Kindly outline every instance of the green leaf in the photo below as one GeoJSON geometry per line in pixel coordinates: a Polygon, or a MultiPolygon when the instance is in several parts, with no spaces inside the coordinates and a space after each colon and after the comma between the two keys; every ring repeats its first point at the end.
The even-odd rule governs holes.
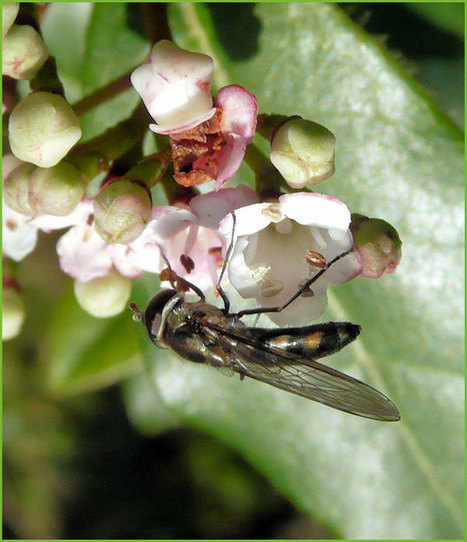
{"type": "MultiPolygon", "coordinates": [[[[59,72],[68,94],[73,101],[88,95],[123,76],[144,62],[149,52],[149,44],[139,26],[139,6],[125,3],[97,3],[90,5],[73,4],[67,5],[53,4],[48,7],[46,20],[42,26],[45,39],[52,55],[56,57],[59,72]]],[[[127,118],[139,102],[139,95],[130,88],[114,98],[88,112],[80,119],[83,132],[82,142],[90,139],[127,118]]]]}
{"type": "Polygon", "coordinates": [[[110,385],[138,371],[143,367],[140,352],[140,346],[136,324],[132,321],[130,311],[126,311],[115,317],[107,319],[97,319],[91,316],[80,308],[71,288],[57,306],[47,334],[45,350],[43,357],[46,361],[47,382],[51,391],[58,395],[65,395],[87,391],[110,385]]]}
{"type": "Polygon", "coordinates": [[[459,2],[455,3],[451,2],[447,3],[442,3],[435,2],[431,3],[406,3],[407,7],[428,20],[432,24],[444,30],[452,33],[463,39],[464,38],[465,24],[464,16],[465,6],[463,2],[459,2]]]}
{"type": "Polygon", "coordinates": [[[337,6],[315,3],[237,5],[180,3],[170,5],[170,23],[176,42],[182,47],[210,54],[215,60],[215,85],[242,84],[257,95],[261,112],[298,114],[326,125],[337,137],[336,174],[318,188],[345,201],[353,211],[388,220],[397,228],[403,242],[403,258],[397,273],[375,281],[355,280],[332,291],[326,318],[359,322],[364,328],[359,340],[328,362],[371,384],[389,395],[399,406],[403,419],[394,425],[355,418],[253,381],[226,378],[213,371],[174,359],[155,362],[155,378],[165,404],[186,423],[209,432],[238,449],[295,504],[347,538],[463,538],[463,272],[461,266],[463,250],[463,135],[394,61],[383,47],[350,21],[337,6]]]}

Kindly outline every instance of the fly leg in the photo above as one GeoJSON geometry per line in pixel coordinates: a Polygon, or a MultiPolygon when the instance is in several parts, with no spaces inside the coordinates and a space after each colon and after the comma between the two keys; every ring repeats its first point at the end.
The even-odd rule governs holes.
{"type": "Polygon", "coordinates": [[[234,238],[236,223],[236,216],[234,211],[231,211],[233,221],[231,237],[230,243],[226,254],[221,272],[217,283],[216,288],[224,303],[224,308],[223,310],[224,314],[228,314],[230,306],[230,301],[227,295],[224,291],[221,286],[221,282],[229,261],[233,249],[234,243],[234,238]]]}
{"type": "Polygon", "coordinates": [[[332,265],[341,259],[353,252],[353,248],[352,248],[340,254],[330,261],[325,268],[322,268],[319,272],[304,283],[299,289],[286,303],[281,306],[271,307],[260,307],[253,309],[247,309],[239,312],[235,315],[239,318],[245,315],[258,314],[274,312],[280,312],[286,308],[296,299],[304,292],[309,290],[311,285],[332,265]]]}

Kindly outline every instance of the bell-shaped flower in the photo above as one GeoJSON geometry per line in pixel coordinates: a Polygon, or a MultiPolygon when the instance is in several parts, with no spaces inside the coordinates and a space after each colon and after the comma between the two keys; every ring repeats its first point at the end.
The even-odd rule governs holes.
{"type": "Polygon", "coordinates": [[[140,95],[148,111],[157,124],[148,125],[151,131],[162,134],[171,134],[188,130],[211,118],[216,110],[213,106],[212,96],[210,90],[211,78],[214,66],[212,58],[203,54],[189,52],[178,47],[170,41],[162,40],[154,45],[149,60],[131,74],[131,81],[134,87],[140,95]]]}
{"type": "MultiPolygon", "coordinates": [[[[150,239],[160,247],[172,268],[178,275],[190,281],[203,290],[213,286],[217,283],[219,272],[223,261],[222,252],[222,241],[218,229],[221,219],[232,210],[258,201],[258,195],[246,186],[238,186],[234,188],[226,189],[197,196],[191,200],[189,209],[183,209],[169,206],[163,207],[156,207],[153,212],[154,219],[148,225],[142,236],[150,239]]],[[[167,267],[162,260],[162,268],[167,267]]]]}
{"type": "MultiPolygon", "coordinates": [[[[352,235],[349,229],[350,213],[345,204],[333,197],[314,193],[295,193],[281,196],[277,203],[259,203],[236,210],[235,244],[228,271],[230,281],[243,298],[255,298],[261,307],[283,306],[312,276],[322,273],[285,311],[266,314],[277,325],[306,325],[323,313],[327,305],[327,286],[346,282],[360,273],[360,262],[353,252],[325,268],[335,257],[351,249],[353,245],[352,235]]],[[[232,230],[232,218],[229,214],[221,223],[220,231],[226,240],[230,241],[232,230]]]]}
{"type": "Polygon", "coordinates": [[[255,96],[244,88],[237,85],[231,85],[221,89],[216,98],[217,113],[214,117],[191,131],[171,136],[171,142],[176,181],[185,186],[195,186],[212,180],[216,181],[215,190],[219,190],[238,170],[245,154],[246,147],[252,140],[255,134],[257,114],[257,101],[255,96]]]}

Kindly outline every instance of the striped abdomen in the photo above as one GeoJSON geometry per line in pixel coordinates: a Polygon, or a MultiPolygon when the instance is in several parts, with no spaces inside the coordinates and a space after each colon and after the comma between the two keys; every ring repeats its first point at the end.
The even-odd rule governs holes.
{"type": "Polygon", "coordinates": [[[308,359],[317,359],[334,353],[340,350],[346,345],[351,342],[357,337],[361,330],[361,326],[346,322],[328,322],[299,328],[265,329],[249,329],[257,339],[264,342],[265,346],[274,348],[308,359]]]}

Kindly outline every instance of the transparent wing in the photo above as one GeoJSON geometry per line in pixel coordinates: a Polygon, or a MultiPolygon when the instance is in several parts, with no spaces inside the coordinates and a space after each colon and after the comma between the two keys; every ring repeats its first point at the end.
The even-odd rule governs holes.
{"type": "Polygon", "coordinates": [[[281,350],[267,347],[261,343],[247,336],[225,328],[209,324],[208,327],[228,354],[228,364],[235,372],[266,383],[283,390],[302,396],[330,407],[364,417],[382,421],[396,421],[400,419],[399,411],[393,402],[385,395],[368,385],[343,373],[312,360],[300,359],[281,350]]]}

